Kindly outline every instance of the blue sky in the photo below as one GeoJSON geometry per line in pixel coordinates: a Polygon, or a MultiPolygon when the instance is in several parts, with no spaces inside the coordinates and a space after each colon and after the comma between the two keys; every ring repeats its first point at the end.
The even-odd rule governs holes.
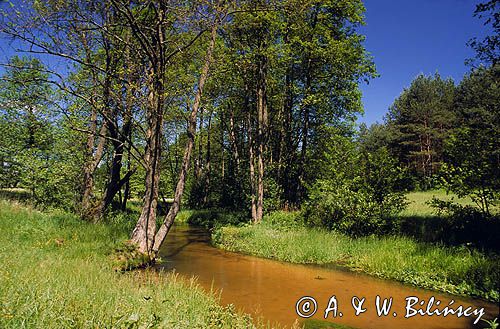
{"type": "Polygon", "coordinates": [[[366,36],[365,46],[374,58],[380,77],[370,81],[369,85],[361,85],[365,114],[359,121],[369,124],[382,121],[385,113],[394,100],[411,82],[418,74],[423,73],[427,75],[437,72],[444,78],[451,77],[458,83],[469,69],[464,63],[465,59],[473,57],[474,53],[466,44],[469,39],[476,36],[484,36],[488,30],[480,19],[473,16],[475,5],[482,1],[466,0],[365,0],[366,14],[366,25],[359,31],[366,36]]]}

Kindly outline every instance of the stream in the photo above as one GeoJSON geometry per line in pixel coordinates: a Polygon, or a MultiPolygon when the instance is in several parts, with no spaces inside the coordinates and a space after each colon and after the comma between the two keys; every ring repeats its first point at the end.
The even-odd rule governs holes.
{"type": "MultiPolygon", "coordinates": [[[[480,308],[484,308],[482,319],[490,319],[498,316],[498,306],[493,303],[424,290],[392,281],[375,278],[367,275],[332,267],[292,264],[233,253],[211,247],[209,234],[205,229],[183,225],[173,226],[160,252],[163,262],[160,267],[166,270],[173,270],[185,277],[196,276],[199,284],[207,291],[214,289],[221,292],[221,303],[226,304],[234,304],[237,309],[250,314],[255,318],[260,317],[272,325],[291,327],[297,320],[301,324],[306,324],[308,328],[313,328],[319,323],[332,322],[358,328],[390,329],[395,328],[481,328],[485,325],[484,321],[472,324],[479,317],[480,308]],[[317,312],[309,319],[300,319],[296,312],[296,303],[304,296],[315,298],[317,312]],[[471,316],[443,315],[429,315],[425,312],[432,297],[434,297],[434,305],[428,309],[431,314],[435,309],[443,310],[445,306],[455,310],[461,305],[471,316]],[[386,316],[377,314],[376,299],[380,296],[379,307],[383,306],[384,299],[392,298],[392,306],[386,316]],[[356,316],[352,301],[358,308],[363,298],[366,298],[359,309],[367,309],[356,316]],[[329,303],[332,309],[327,319],[323,317],[329,303]],[[407,311],[407,303],[415,303],[407,311]],[[414,313],[419,310],[426,315],[414,313]]],[[[314,303],[303,300],[298,309],[305,315],[309,315],[314,310],[314,303]]],[[[317,326],[325,329],[329,326],[317,326]]]]}

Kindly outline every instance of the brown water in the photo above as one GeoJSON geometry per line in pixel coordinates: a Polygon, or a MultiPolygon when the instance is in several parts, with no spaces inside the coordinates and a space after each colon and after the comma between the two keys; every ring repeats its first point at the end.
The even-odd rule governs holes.
{"type": "Polygon", "coordinates": [[[300,319],[296,312],[296,303],[302,296],[312,296],[317,302],[317,312],[311,319],[333,322],[359,328],[479,328],[485,325],[483,321],[473,324],[477,316],[459,317],[455,315],[441,316],[416,315],[405,319],[407,297],[414,296],[426,302],[424,306],[412,306],[416,310],[422,308],[425,312],[429,299],[433,296],[441,302],[438,307],[434,306],[429,310],[442,309],[454,300],[451,306],[454,310],[460,305],[467,307],[472,306],[472,310],[484,307],[485,314],[481,319],[490,319],[498,315],[498,306],[491,303],[446,295],[420,289],[390,281],[378,279],[365,275],[342,270],[316,266],[291,264],[232,253],[223,251],[210,246],[208,234],[202,229],[185,226],[175,226],[171,231],[161,251],[161,256],[166,262],[161,266],[168,270],[173,270],[187,277],[196,276],[200,284],[207,290],[214,288],[221,291],[222,303],[227,304],[231,303],[244,312],[259,316],[273,324],[291,326],[295,321],[300,319]],[[383,299],[393,297],[393,303],[389,315],[378,317],[375,304],[377,294],[383,299]],[[332,295],[337,298],[337,317],[333,319],[333,312],[329,312],[327,321],[322,317],[332,295]],[[356,317],[351,302],[354,296],[366,299],[362,306],[367,310],[356,317]]]}

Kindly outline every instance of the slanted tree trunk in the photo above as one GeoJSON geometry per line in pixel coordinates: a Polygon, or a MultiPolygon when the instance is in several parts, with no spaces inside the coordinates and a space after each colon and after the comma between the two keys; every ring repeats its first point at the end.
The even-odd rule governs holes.
{"type": "Polygon", "coordinates": [[[123,186],[129,181],[130,177],[136,170],[130,169],[130,162],[131,140],[130,141],[132,125],[131,109],[127,109],[125,112],[126,118],[120,133],[118,130],[118,122],[108,122],[108,134],[111,139],[111,143],[113,147],[112,163],[111,165],[109,179],[105,189],[104,196],[94,211],[94,221],[97,221],[102,218],[106,210],[111,206],[116,194],[120,192],[123,186]],[[121,176],[123,156],[126,149],[126,144],[128,144],[128,151],[129,157],[127,173],[122,178],[121,176]]]}
{"type": "MultiPolygon", "coordinates": [[[[121,206],[121,210],[124,211],[127,209],[127,203],[130,196],[130,175],[126,180],[124,184],[124,189],[122,201],[121,206]]],[[[127,162],[127,172],[132,172],[131,169],[131,158],[130,154],[131,150],[131,146],[127,147],[127,155],[128,153],[127,162]]],[[[129,134],[129,141],[131,136],[129,134]]]]}
{"type": "MultiPolygon", "coordinates": [[[[203,169],[203,149],[202,136],[200,133],[199,137],[198,146],[198,155],[195,162],[195,166],[194,171],[196,180],[198,181],[201,177],[203,169]]],[[[204,117],[204,111],[202,107],[200,110],[199,126],[198,131],[202,132],[204,117]]]]}
{"type": "Polygon", "coordinates": [[[182,165],[174,195],[174,200],[167,214],[154,239],[154,244],[152,250],[154,255],[156,255],[172,225],[180,208],[181,200],[184,190],[186,177],[189,169],[190,159],[195,140],[196,126],[196,120],[201,101],[204,86],[208,76],[213,54],[217,32],[218,22],[214,22],[211,29],[211,37],[201,74],[198,82],[198,86],[188,123],[188,140],[185,148],[182,165]]]}

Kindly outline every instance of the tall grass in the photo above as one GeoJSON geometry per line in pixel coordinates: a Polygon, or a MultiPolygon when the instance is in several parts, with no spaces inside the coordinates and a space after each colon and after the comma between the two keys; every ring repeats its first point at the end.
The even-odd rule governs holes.
{"type": "Polygon", "coordinates": [[[338,233],[313,228],[299,227],[278,228],[274,225],[265,222],[258,225],[251,225],[236,227],[224,227],[216,229],[213,234],[214,244],[223,249],[296,263],[313,263],[317,264],[334,263],[345,266],[353,270],[365,272],[380,277],[392,279],[429,289],[461,295],[478,296],[491,301],[499,301],[498,285],[500,278],[499,267],[500,257],[489,255],[462,247],[448,247],[441,245],[420,243],[410,238],[393,236],[381,237],[374,236],[354,239],[338,233]]]}
{"type": "Polygon", "coordinates": [[[214,295],[204,293],[194,280],[185,280],[172,273],[159,273],[152,271],[138,271],[121,274],[113,271],[112,250],[128,236],[122,224],[113,223],[93,225],[79,221],[74,216],[62,213],[48,214],[0,200],[0,328],[220,328],[247,328],[253,326],[249,317],[236,313],[232,307],[224,307],[217,304],[218,300],[214,295]]]}

